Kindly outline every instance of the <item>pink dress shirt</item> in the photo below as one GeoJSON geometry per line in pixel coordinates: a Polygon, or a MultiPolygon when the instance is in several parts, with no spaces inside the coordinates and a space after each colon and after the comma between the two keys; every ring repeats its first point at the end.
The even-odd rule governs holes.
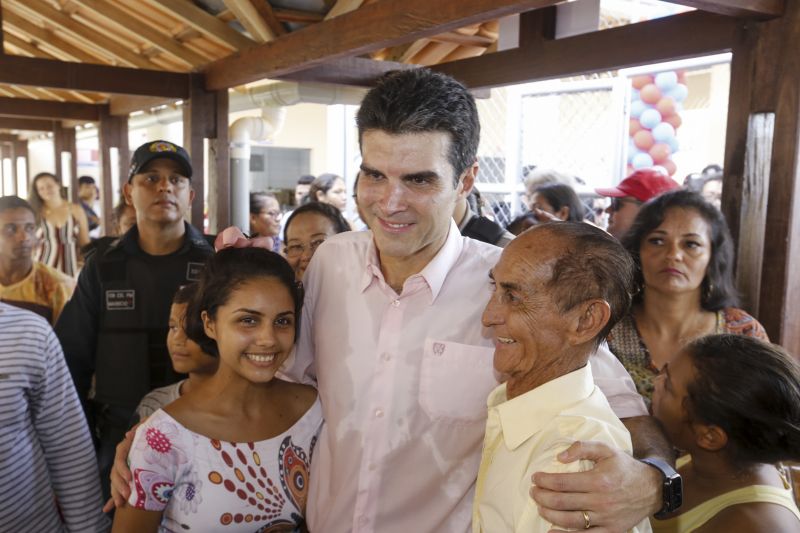
{"type": "MultiPolygon", "coordinates": [[[[469,532],[473,498],[487,413],[486,397],[499,383],[492,366],[493,346],[488,332],[481,326],[480,317],[490,293],[488,273],[498,260],[502,249],[461,236],[453,222],[447,240],[435,257],[421,272],[407,279],[399,296],[384,282],[371,232],[350,232],[331,237],[317,250],[304,277],[306,295],[295,359],[288,375],[317,382],[325,420],[312,460],[307,520],[312,533],[469,532]]],[[[647,414],[625,370],[607,351],[600,380],[612,385],[623,411],[620,417],[647,414]]]]}

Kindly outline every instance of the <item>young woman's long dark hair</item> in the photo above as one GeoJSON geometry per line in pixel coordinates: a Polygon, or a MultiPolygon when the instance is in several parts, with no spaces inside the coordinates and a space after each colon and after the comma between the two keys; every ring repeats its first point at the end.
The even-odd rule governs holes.
{"type": "MultiPolygon", "coordinates": [[[[674,190],[657,196],[643,205],[627,234],[622,238],[622,243],[632,256],[637,266],[636,282],[641,288],[644,282],[641,267],[640,249],[646,236],[662,224],[669,210],[678,208],[696,211],[710,227],[711,254],[705,278],[702,284],[701,307],[708,311],[718,311],[724,308],[737,306],[739,301],[733,278],[734,250],[732,238],[723,215],[716,207],[708,202],[698,193],[686,190],[674,190]]],[[[640,302],[642,295],[640,291],[635,297],[635,302],[640,302]]]]}
{"type": "Polygon", "coordinates": [[[254,247],[248,248],[226,248],[216,253],[208,259],[198,281],[196,287],[187,307],[185,328],[188,337],[199,345],[204,352],[219,357],[216,341],[206,335],[201,315],[205,310],[210,318],[214,319],[220,306],[225,305],[234,290],[246,282],[255,279],[267,277],[275,278],[287,288],[294,302],[296,331],[299,326],[302,303],[302,291],[300,285],[295,282],[295,275],[293,270],[282,256],[266,249],[254,247]]]}
{"type": "Polygon", "coordinates": [[[351,231],[349,223],[338,209],[331,205],[319,202],[309,202],[292,211],[285,223],[284,230],[283,241],[285,244],[288,240],[288,229],[291,225],[293,220],[299,215],[306,213],[310,213],[317,214],[326,218],[332,223],[335,233],[339,233],[351,231]]]}
{"type": "Polygon", "coordinates": [[[686,348],[696,372],[697,378],[687,388],[686,406],[691,421],[720,427],[727,434],[728,444],[725,452],[730,463],[739,469],[754,463],[773,463],[786,460],[800,460],[800,364],[780,347],[747,336],[723,334],[707,336],[693,342],[686,348]]]}

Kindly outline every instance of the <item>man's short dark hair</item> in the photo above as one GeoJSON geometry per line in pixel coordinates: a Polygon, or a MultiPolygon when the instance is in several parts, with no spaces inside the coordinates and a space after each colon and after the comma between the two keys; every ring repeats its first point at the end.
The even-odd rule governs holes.
{"type": "Polygon", "coordinates": [[[581,303],[591,299],[599,298],[606,301],[610,306],[611,314],[608,322],[596,338],[596,345],[603,341],[617,322],[628,313],[631,305],[634,274],[634,261],[617,240],[604,231],[590,224],[579,222],[553,222],[536,226],[528,231],[549,231],[560,239],[564,244],[565,250],[554,264],[548,287],[551,291],[553,301],[558,305],[561,313],[565,313],[581,303]]]}
{"type": "Polygon", "coordinates": [[[456,183],[461,174],[475,162],[480,134],[480,127],[477,109],[474,98],[461,83],[446,75],[424,68],[389,72],[379,79],[376,86],[364,97],[356,118],[360,143],[365,131],[380,130],[394,135],[403,134],[442,131],[450,134],[451,142],[448,158],[454,171],[456,183]]]}
{"type": "Polygon", "coordinates": [[[83,175],[85,176],[79,176],[78,181],[79,185],[84,185],[88,184],[91,185],[95,185],[96,183],[94,179],[90,176],[83,175]]]}
{"type": "Polygon", "coordinates": [[[297,181],[297,185],[308,185],[312,184],[316,177],[312,175],[302,175],[297,181]]]}
{"type": "Polygon", "coordinates": [[[6,210],[22,208],[29,210],[33,214],[35,219],[38,218],[35,210],[27,201],[15,195],[5,196],[0,197],[0,213],[5,212],[6,210]]]}

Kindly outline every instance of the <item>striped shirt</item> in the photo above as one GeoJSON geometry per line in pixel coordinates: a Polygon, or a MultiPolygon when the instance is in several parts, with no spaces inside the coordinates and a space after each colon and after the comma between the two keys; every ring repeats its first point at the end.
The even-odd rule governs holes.
{"type": "Polygon", "coordinates": [[[138,405],[131,426],[147,418],[155,412],[178,399],[181,395],[181,386],[187,380],[182,380],[176,383],[155,389],[146,395],[138,405]]]}
{"type": "Polygon", "coordinates": [[[29,312],[0,302],[0,503],[0,530],[11,532],[91,532],[108,531],[110,522],[103,514],[97,463],[87,424],[79,402],[57,338],[46,320],[29,312]],[[59,516],[60,509],[64,522],[59,516]]]}

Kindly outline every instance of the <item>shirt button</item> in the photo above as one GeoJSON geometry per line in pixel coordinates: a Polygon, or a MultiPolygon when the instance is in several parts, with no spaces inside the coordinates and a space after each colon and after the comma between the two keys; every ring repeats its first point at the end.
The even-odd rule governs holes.
{"type": "Polygon", "coordinates": [[[388,353],[383,353],[382,355],[382,359],[387,362],[391,360],[391,355],[388,353]]]}
{"type": "Polygon", "coordinates": [[[382,409],[378,408],[379,409],[376,409],[374,413],[375,417],[380,418],[382,417],[384,413],[382,409]]]}
{"type": "Polygon", "coordinates": [[[362,515],[363,516],[360,516],[358,520],[359,524],[361,527],[365,527],[367,526],[369,521],[367,517],[362,515]]]}
{"type": "Polygon", "coordinates": [[[399,299],[395,299],[392,303],[391,305],[396,308],[400,306],[400,302],[399,299]]]}
{"type": "Polygon", "coordinates": [[[370,471],[375,471],[377,467],[374,463],[372,464],[370,464],[368,468],[369,468],[370,471]]]}

